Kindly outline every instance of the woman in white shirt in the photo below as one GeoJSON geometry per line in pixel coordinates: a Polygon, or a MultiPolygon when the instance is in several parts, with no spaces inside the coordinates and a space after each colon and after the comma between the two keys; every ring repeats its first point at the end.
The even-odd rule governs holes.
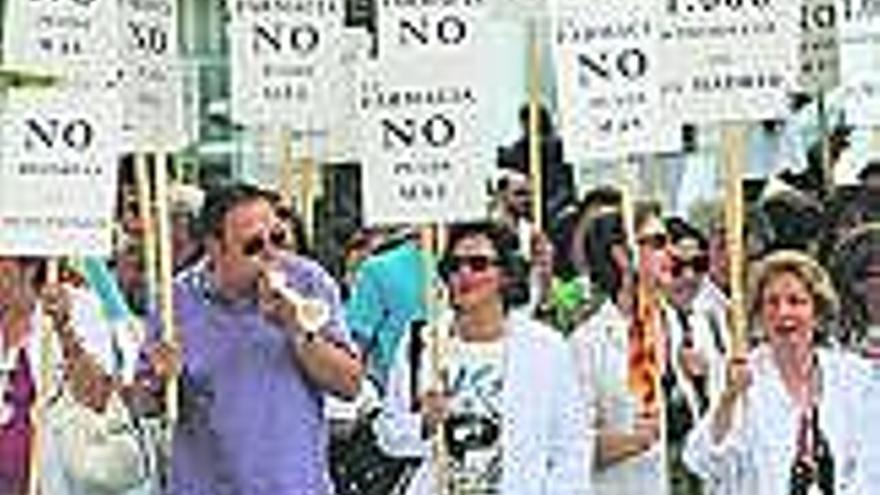
{"type": "Polygon", "coordinates": [[[590,428],[596,431],[595,464],[591,465],[596,493],[609,495],[650,493],[664,495],[670,493],[670,480],[667,459],[663,405],[667,403],[672,390],[680,390],[680,379],[677,388],[661,386],[661,375],[671,376],[673,371],[668,364],[672,340],[668,330],[668,309],[659,297],[659,292],[671,283],[671,253],[665,228],[655,211],[645,208],[637,214],[636,231],[641,282],[648,290],[641,293],[653,296],[656,310],[651,321],[643,327],[652,327],[652,353],[656,356],[654,366],[654,407],[646,403],[632,384],[631,357],[641,352],[633,322],[637,310],[635,278],[631,276],[627,240],[620,213],[613,210],[605,212],[593,219],[585,241],[592,279],[608,297],[599,309],[573,333],[571,340],[576,356],[582,395],[590,428]]]}
{"type": "Polygon", "coordinates": [[[817,345],[827,333],[826,325],[836,310],[836,297],[826,271],[806,254],[795,251],[780,251],[769,255],[757,268],[751,295],[750,313],[755,317],[766,340],[744,358],[732,357],[725,387],[716,403],[689,437],[684,458],[688,466],[716,488],[715,493],[764,495],[861,495],[878,492],[880,487],[865,486],[864,474],[867,467],[862,444],[861,399],[865,384],[864,363],[852,356],[817,345]]]}
{"type": "Polygon", "coordinates": [[[518,256],[516,235],[500,226],[488,223],[454,225],[449,234],[449,247],[439,266],[450,292],[453,314],[439,325],[447,335],[440,363],[444,380],[431,375],[434,368],[428,331],[407,334],[398,348],[397,359],[391,369],[387,393],[376,431],[380,446],[392,456],[422,459],[406,491],[410,494],[465,493],[477,495],[583,495],[591,494],[587,471],[589,451],[583,412],[578,400],[572,356],[559,333],[509,308],[523,300],[526,267],[518,256]],[[445,432],[446,456],[435,460],[430,440],[441,423],[445,432]],[[422,351],[414,357],[410,340],[418,337],[422,351]],[[444,473],[444,490],[437,486],[437,467],[444,473]]]}

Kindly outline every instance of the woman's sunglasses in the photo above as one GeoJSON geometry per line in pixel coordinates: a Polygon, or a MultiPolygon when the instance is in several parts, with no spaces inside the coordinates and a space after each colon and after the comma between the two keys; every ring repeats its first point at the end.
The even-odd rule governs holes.
{"type": "Polygon", "coordinates": [[[643,236],[638,239],[638,245],[645,245],[657,250],[665,248],[669,242],[669,237],[665,234],[654,234],[643,236]]]}
{"type": "Polygon", "coordinates": [[[485,255],[463,255],[459,256],[450,256],[443,259],[439,266],[440,273],[444,278],[448,278],[454,273],[460,270],[462,267],[467,266],[471,272],[482,272],[493,266],[495,266],[499,263],[497,258],[485,255]]]}
{"type": "Polygon", "coordinates": [[[285,230],[279,227],[274,229],[266,236],[262,234],[252,237],[242,244],[242,253],[248,257],[252,257],[264,252],[269,244],[276,248],[281,248],[285,246],[287,241],[287,234],[285,230]]]}
{"type": "Polygon", "coordinates": [[[681,258],[677,257],[673,258],[672,275],[676,277],[680,276],[687,268],[691,268],[698,274],[706,273],[709,267],[709,258],[705,255],[700,255],[688,258],[681,258]]]}

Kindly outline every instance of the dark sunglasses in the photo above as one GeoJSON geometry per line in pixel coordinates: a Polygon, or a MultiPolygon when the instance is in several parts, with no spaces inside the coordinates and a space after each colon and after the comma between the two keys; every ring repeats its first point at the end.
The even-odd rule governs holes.
{"type": "Polygon", "coordinates": [[[653,234],[638,238],[638,245],[646,245],[654,249],[661,249],[666,247],[669,242],[669,237],[665,234],[653,234]]]}
{"type": "Polygon", "coordinates": [[[257,235],[247,240],[242,246],[242,252],[245,256],[250,257],[255,256],[263,252],[269,244],[277,248],[285,247],[287,240],[287,232],[282,228],[275,228],[268,235],[268,244],[266,241],[266,235],[257,235]]]}
{"type": "Polygon", "coordinates": [[[701,274],[709,270],[709,258],[705,255],[699,255],[688,258],[679,258],[677,257],[673,258],[672,275],[678,277],[688,268],[692,268],[696,273],[701,274]]]}
{"type": "Polygon", "coordinates": [[[442,260],[439,267],[440,273],[444,278],[448,278],[454,273],[460,270],[463,266],[467,266],[471,272],[482,272],[486,270],[490,267],[498,265],[498,259],[485,255],[465,255],[461,256],[450,256],[442,260]]]}

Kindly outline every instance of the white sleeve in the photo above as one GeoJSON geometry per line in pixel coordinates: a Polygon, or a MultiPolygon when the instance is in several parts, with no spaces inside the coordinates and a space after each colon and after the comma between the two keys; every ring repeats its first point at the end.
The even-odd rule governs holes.
{"type": "MultiPolygon", "coordinates": [[[[422,438],[422,419],[420,414],[412,410],[409,355],[411,332],[407,332],[400,340],[393,365],[390,370],[381,412],[374,424],[375,431],[379,445],[388,454],[395,457],[427,457],[430,451],[430,445],[427,439],[422,438]]],[[[421,354],[422,370],[429,366],[427,362],[428,352],[425,348],[421,354]]]]}
{"type": "Polygon", "coordinates": [[[555,360],[557,364],[553,372],[556,378],[554,392],[553,416],[549,443],[551,468],[549,484],[554,494],[567,495],[587,495],[592,493],[590,474],[593,463],[593,455],[595,447],[595,432],[586,411],[588,408],[579,389],[573,349],[560,342],[560,348],[555,360]]]}
{"type": "Polygon", "coordinates": [[[751,450],[754,436],[751,431],[748,411],[750,403],[746,395],[746,401],[739,401],[735,407],[730,430],[719,443],[712,438],[712,422],[718,404],[713,405],[687,436],[684,450],[682,455],[685,466],[708,484],[712,493],[736,494],[745,493],[750,484],[748,480],[753,474],[753,454],[751,450]]]}

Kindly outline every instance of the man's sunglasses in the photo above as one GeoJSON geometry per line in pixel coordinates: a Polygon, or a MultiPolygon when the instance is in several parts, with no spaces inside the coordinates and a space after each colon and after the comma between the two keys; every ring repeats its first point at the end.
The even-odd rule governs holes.
{"type": "Polygon", "coordinates": [[[673,276],[679,276],[688,268],[692,268],[696,273],[701,274],[707,272],[709,267],[709,258],[705,255],[699,255],[688,258],[679,258],[677,257],[673,258],[672,273],[673,276]]]}
{"type": "Polygon", "coordinates": [[[287,232],[281,227],[273,229],[267,236],[261,234],[253,237],[244,242],[242,246],[242,253],[248,257],[252,257],[262,253],[270,244],[277,249],[285,246],[287,242],[287,232]]]}
{"type": "Polygon", "coordinates": [[[445,258],[440,262],[439,271],[444,278],[448,278],[454,273],[460,270],[463,266],[467,266],[471,272],[482,272],[493,266],[495,266],[499,263],[497,258],[485,255],[463,255],[459,256],[450,256],[445,258]]]}

